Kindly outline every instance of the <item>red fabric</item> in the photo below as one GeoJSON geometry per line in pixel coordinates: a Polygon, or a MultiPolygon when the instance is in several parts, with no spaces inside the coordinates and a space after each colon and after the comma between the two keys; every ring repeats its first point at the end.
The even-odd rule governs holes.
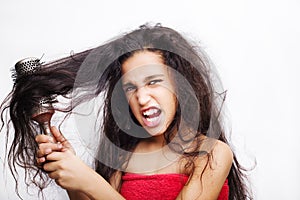
{"type": "MultiPolygon", "coordinates": [[[[174,200],[178,195],[186,183],[189,177],[187,175],[179,174],[166,174],[144,175],[127,173],[121,177],[123,182],[120,192],[121,194],[126,200],[174,200]]],[[[229,192],[228,180],[226,180],[219,195],[218,200],[228,200],[229,192]]]]}
{"type": "Polygon", "coordinates": [[[228,200],[229,198],[229,190],[228,179],[226,179],[224,183],[224,185],[223,185],[218,197],[218,200],[228,200]]]}

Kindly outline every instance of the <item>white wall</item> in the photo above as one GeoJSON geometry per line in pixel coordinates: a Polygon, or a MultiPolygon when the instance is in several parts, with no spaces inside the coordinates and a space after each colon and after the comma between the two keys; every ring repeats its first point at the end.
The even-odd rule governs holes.
{"type": "MultiPolygon", "coordinates": [[[[18,1],[1,1],[0,2],[0,55],[1,59],[0,76],[0,101],[12,89],[12,82],[9,69],[14,66],[15,62],[23,58],[32,56],[37,57],[44,55],[43,60],[47,61],[69,55],[72,50],[78,51],[97,46],[103,42],[120,33],[133,29],[146,22],[159,22],[185,33],[201,42],[219,70],[224,86],[228,90],[227,103],[231,118],[233,139],[241,155],[242,161],[246,164],[255,158],[257,162],[257,166],[251,174],[255,199],[300,199],[300,152],[298,123],[300,107],[299,89],[300,45],[300,1],[292,0],[263,0],[191,1],[158,0],[144,1],[133,0],[123,1],[112,0],[108,1],[62,1],[54,0],[45,2],[36,0],[18,1]]],[[[0,199],[15,199],[11,178],[1,172],[0,179],[0,199]]],[[[3,160],[3,135],[1,135],[1,155],[3,160]]]]}

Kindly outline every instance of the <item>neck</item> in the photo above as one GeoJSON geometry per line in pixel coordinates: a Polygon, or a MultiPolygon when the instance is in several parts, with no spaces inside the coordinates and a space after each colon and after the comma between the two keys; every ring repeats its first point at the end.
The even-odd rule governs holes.
{"type": "Polygon", "coordinates": [[[165,140],[164,135],[160,135],[158,136],[154,136],[147,138],[144,139],[140,141],[136,149],[136,151],[141,152],[149,152],[158,150],[162,148],[165,144],[165,140]]]}

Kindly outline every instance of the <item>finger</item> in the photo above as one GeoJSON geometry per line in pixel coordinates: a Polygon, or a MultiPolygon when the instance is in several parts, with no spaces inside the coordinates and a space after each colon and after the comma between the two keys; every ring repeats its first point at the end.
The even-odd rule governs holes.
{"type": "Polygon", "coordinates": [[[62,160],[68,157],[68,151],[62,152],[55,152],[57,151],[53,152],[47,155],[46,158],[47,161],[57,161],[62,160]]]}
{"type": "Polygon", "coordinates": [[[60,143],[43,143],[39,144],[39,150],[37,152],[37,157],[42,157],[49,154],[54,151],[61,151],[63,147],[64,146],[60,143]]]}
{"type": "Polygon", "coordinates": [[[59,172],[57,171],[52,171],[48,173],[48,175],[50,178],[55,180],[59,178],[59,172]]]}
{"type": "Polygon", "coordinates": [[[57,142],[63,143],[67,142],[67,140],[63,135],[57,128],[53,126],[52,128],[51,126],[51,130],[53,135],[57,142]]]}
{"type": "Polygon", "coordinates": [[[56,140],[58,142],[62,143],[64,148],[71,149],[73,149],[71,144],[70,143],[57,128],[53,126],[52,128],[51,126],[51,129],[52,133],[56,140]]]}
{"type": "Polygon", "coordinates": [[[46,172],[54,172],[58,170],[58,162],[60,161],[54,161],[52,162],[48,162],[44,163],[43,168],[46,172]]]}
{"type": "Polygon", "coordinates": [[[35,137],[36,142],[40,144],[41,143],[54,143],[56,142],[54,138],[50,136],[42,134],[40,134],[35,137]]]}
{"type": "Polygon", "coordinates": [[[46,160],[46,158],[44,157],[39,157],[41,158],[37,158],[37,163],[40,168],[42,165],[46,160]]]}
{"type": "Polygon", "coordinates": [[[43,150],[38,150],[37,153],[37,158],[41,158],[44,157],[52,152],[52,150],[50,149],[44,149],[46,150],[41,151],[43,150]]]}

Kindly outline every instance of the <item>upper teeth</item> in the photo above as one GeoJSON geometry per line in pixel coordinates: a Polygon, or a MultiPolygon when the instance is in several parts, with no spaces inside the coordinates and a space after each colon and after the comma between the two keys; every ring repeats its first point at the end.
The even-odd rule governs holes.
{"type": "Polygon", "coordinates": [[[152,122],[156,121],[158,118],[159,117],[154,117],[152,118],[146,118],[147,121],[152,122]]]}
{"type": "Polygon", "coordinates": [[[143,115],[148,116],[158,112],[158,109],[150,109],[144,112],[143,111],[143,115]]]}

